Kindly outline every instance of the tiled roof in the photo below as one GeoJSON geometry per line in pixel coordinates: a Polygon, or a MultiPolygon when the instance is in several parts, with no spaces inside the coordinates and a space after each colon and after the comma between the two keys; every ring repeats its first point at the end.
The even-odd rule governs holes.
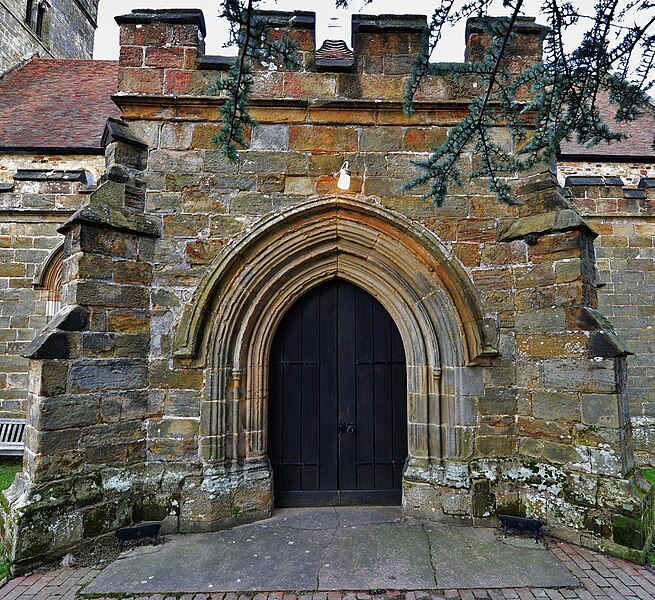
{"type": "Polygon", "coordinates": [[[642,159],[647,158],[655,160],[655,150],[651,147],[655,134],[655,107],[651,105],[647,106],[643,115],[635,121],[625,122],[614,122],[614,115],[617,107],[609,102],[607,94],[599,99],[599,108],[601,115],[612,131],[621,132],[629,136],[625,139],[611,143],[603,142],[589,148],[580,145],[575,140],[562,142],[560,156],[572,157],[577,156],[587,156],[627,159],[634,157],[642,159]]]}
{"type": "Polygon", "coordinates": [[[20,68],[9,72],[0,79],[0,149],[24,149],[37,150],[57,149],[74,151],[75,149],[88,151],[99,150],[106,118],[110,116],[120,116],[120,111],[110,98],[117,90],[118,63],[114,61],[105,61],[35,58],[20,68]]]}

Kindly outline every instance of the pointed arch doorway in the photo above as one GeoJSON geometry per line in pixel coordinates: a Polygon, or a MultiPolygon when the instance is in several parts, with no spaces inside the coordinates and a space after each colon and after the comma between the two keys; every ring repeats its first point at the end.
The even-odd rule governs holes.
{"type": "Polygon", "coordinates": [[[270,354],[269,438],[268,453],[273,468],[275,503],[279,506],[302,506],[344,504],[401,504],[403,467],[407,456],[407,394],[405,353],[398,328],[387,311],[373,296],[350,282],[336,278],[312,288],[297,300],[284,315],[275,333],[270,354]]]}

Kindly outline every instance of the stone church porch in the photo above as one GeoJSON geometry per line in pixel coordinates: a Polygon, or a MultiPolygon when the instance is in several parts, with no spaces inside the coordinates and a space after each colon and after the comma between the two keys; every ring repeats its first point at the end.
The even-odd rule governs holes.
{"type": "MultiPolygon", "coordinates": [[[[408,446],[394,484],[406,516],[491,525],[500,513],[529,514],[542,518],[556,537],[643,562],[652,538],[652,489],[634,467],[627,382],[630,350],[597,309],[598,271],[593,242],[597,233],[584,221],[558,185],[549,164],[511,181],[521,206],[500,206],[481,180],[456,188],[439,211],[418,192],[401,190],[402,182],[465,108],[473,88],[431,75],[411,117],[402,112],[399,91],[408,73],[393,70],[408,62],[425,32],[424,17],[365,17],[354,30],[355,60],[349,73],[316,70],[312,13],[261,13],[276,30],[297,40],[302,66],[298,71],[256,71],[252,144],[237,164],[228,163],[212,143],[221,99],[206,93],[209,81],[223,76],[225,65],[203,56],[204,21],[199,11],[137,11],[119,18],[122,45],[117,102],[124,118],[109,120],[105,136],[107,168],[101,187],[58,229],[64,236],[62,308],[26,350],[31,360],[25,469],[4,496],[4,542],[18,571],[111,538],[118,527],[143,521],[160,520],[167,534],[216,531],[271,516],[281,475],[271,460],[271,354],[281,322],[297,302],[322,285],[338,279],[358,287],[396,326],[404,361],[404,383],[399,393],[406,412],[400,428],[408,446]],[[333,173],[347,158],[355,174],[350,191],[338,191],[333,173]],[[400,58],[385,71],[385,55],[400,58]]],[[[518,28],[516,51],[527,61],[539,61],[543,28],[526,18],[518,28]]],[[[340,450],[356,417],[335,411],[328,416],[340,450]]],[[[325,379],[308,377],[302,382],[317,386],[322,398],[339,396],[325,379]]],[[[353,487],[312,482],[315,491],[363,491],[356,476],[353,487]]],[[[339,356],[358,339],[337,346],[324,345],[339,356]]],[[[302,453],[287,464],[306,467],[310,459],[302,453]]],[[[468,40],[470,60],[478,47],[473,30],[468,40]]],[[[386,457],[370,460],[382,472],[386,457]]],[[[385,412],[381,392],[372,403],[385,412]]],[[[354,363],[382,363],[375,357],[354,363]]],[[[386,435],[377,436],[383,453],[386,435]]]]}

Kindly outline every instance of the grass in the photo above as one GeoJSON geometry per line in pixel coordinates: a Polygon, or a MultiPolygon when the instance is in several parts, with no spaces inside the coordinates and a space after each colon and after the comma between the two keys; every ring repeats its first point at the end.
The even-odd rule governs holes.
{"type": "MultiPolygon", "coordinates": [[[[655,486],[655,469],[642,469],[641,472],[644,477],[651,485],[655,486]]],[[[651,551],[647,554],[646,561],[647,564],[651,565],[655,564],[655,544],[654,542],[652,548],[651,546],[651,551]]]]}
{"type": "Polygon", "coordinates": [[[642,469],[642,473],[645,479],[650,483],[655,486],[655,469],[642,469]]]}
{"type": "Polygon", "coordinates": [[[0,460],[0,491],[8,488],[13,482],[16,475],[22,468],[22,457],[6,457],[1,459],[0,460]]]}
{"type": "MultiPolygon", "coordinates": [[[[13,482],[16,475],[22,468],[22,457],[0,457],[0,491],[8,488],[13,482]]],[[[0,553],[0,580],[1,580],[10,575],[10,564],[8,558],[2,553],[0,553]]]]}

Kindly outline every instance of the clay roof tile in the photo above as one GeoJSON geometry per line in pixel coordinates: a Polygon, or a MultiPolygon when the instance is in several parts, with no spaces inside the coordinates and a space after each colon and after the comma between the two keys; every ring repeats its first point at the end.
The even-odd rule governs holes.
{"type": "Polygon", "coordinates": [[[16,149],[43,150],[50,149],[100,151],[105,121],[108,116],[120,116],[120,111],[110,98],[117,90],[118,62],[106,61],[34,58],[20,68],[10,71],[0,79],[0,149],[16,149]]]}

